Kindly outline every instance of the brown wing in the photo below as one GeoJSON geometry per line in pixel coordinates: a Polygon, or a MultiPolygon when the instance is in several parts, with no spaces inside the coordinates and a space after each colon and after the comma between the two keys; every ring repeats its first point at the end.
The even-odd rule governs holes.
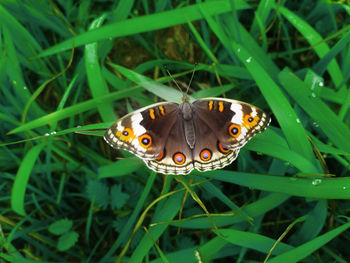
{"type": "Polygon", "coordinates": [[[179,117],[179,105],[175,103],[163,102],[144,107],[125,116],[111,126],[105,133],[104,138],[108,144],[114,148],[126,150],[142,158],[149,158],[153,159],[159,156],[163,150],[170,131],[179,117]]]}
{"type": "Polygon", "coordinates": [[[199,118],[195,118],[194,121],[196,140],[195,146],[193,150],[194,167],[200,171],[205,171],[223,168],[231,163],[236,159],[239,152],[241,148],[234,149],[232,150],[225,147],[212,129],[203,120],[199,118]]]}
{"type": "Polygon", "coordinates": [[[192,152],[186,141],[184,134],[183,120],[179,117],[175,123],[172,127],[170,131],[163,151],[156,159],[152,160],[144,160],[147,166],[154,171],[159,172],[165,174],[187,174],[193,170],[194,168],[192,152]]]}
{"type": "Polygon", "coordinates": [[[207,98],[195,101],[193,105],[196,116],[204,122],[215,134],[224,147],[232,150],[239,149],[245,145],[253,136],[265,130],[268,125],[269,125],[270,119],[265,112],[255,106],[242,102],[233,100],[217,98],[207,98]]]}

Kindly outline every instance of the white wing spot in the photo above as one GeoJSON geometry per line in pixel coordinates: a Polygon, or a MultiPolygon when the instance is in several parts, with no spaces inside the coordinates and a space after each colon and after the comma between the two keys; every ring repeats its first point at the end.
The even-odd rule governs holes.
{"type": "Polygon", "coordinates": [[[243,117],[242,106],[240,104],[232,103],[230,109],[235,112],[235,115],[232,117],[231,122],[237,124],[241,125],[242,123],[243,117]]]}
{"type": "Polygon", "coordinates": [[[132,127],[134,134],[138,137],[145,133],[146,133],[146,129],[142,126],[141,127],[140,123],[143,119],[141,113],[137,113],[139,114],[135,114],[131,117],[132,123],[132,127]]]}
{"type": "Polygon", "coordinates": [[[241,128],[241,133],[238,137],[237,139],[238,141],[244,139],[246,135],[247,131],[247,127],[246,129],[243,125],[241,128]]]}
{"type": "Polygon", "coordinates": [[[118,122],[117,126],[117,130],[121,132],[124,130],[124,126],[121,125],[121,122],[118,122]]]}
{"type": "Polygon", "coordinates": [[[251,115],[253,118],[257,116],[257,112],[255,108],[254,107],[250,108],[252,109],[252,111],[251,115]]]}
{"type": "Polygon", "coordinates": [[[144,148],[141,146],[140,145],[138,138],[136,138],[132,140],[131,143],[135,149],[139,152],[146,152],[146,148],[144,148]]]}

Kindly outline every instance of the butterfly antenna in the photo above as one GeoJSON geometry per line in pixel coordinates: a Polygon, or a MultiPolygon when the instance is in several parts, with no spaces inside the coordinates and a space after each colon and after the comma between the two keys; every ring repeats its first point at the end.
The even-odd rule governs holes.
{"type": "Polygon", "coordinates": [[[196,69],[197,63],[194,65],[194,67],[191,78],[186,90],[186,96],[188,93],[190,85],[191,87],[192,80],[193,80],[196,69]]]}
{"type": "Polygon", "coordinates": [[[168,74],[171,78],[172,80],[178,88],[179,89],[181,93],[183,93],[182,89],[180,87],[177,82],[173,77],[167,68],[164,66],[165,69],[168,74]]]}

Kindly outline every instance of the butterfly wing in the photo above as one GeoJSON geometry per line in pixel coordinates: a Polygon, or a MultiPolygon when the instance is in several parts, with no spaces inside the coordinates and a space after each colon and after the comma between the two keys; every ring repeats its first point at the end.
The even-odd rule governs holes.
{"type": "Polygon", "coordinates": [[[220,169],[230,164],[236,159],[240,149],[238,148],[232,150],[227,148],[221,143],[220,139],[212,128],[208,126],[208,124],[199,118],[195,118],[194,121],[196,140],[195,146],[193,150],[193,155],[194,165],[196,169],[203,172],[209,170],[220,169]]]}
{"type": "Polygon", "coordinates": [[[218,169],[230,164],[236,159],[241,148],[256,134],[264,131],[270,122],[270,118],[260,109],[252,105],[242,102],[233,100],[217,98],[208,98],[199,100],[193,102],[195,134],[196,132],[196,143],[193,151],[194,167],[200,171],[204,171],[218,169]]]}
{"type": "Polygon", "coordinates": [[[150,160],[144,160],[147,166],[154,171],[159,172],[165,174],[187,174],[191,172],[194,168],[192,151],[186,141],[184,134],[184,123],[181,117],[177,119],[177,120],[171,129],[169,135],[165,144],[163,152],[156,159],[150,160]]]}
{"type": "Polygon", "coordinates": [[[255,135],[265,130],[270,122],[270,117],[263,111],[257,107],[243,102],[234,100],[217,98],[207,98],[195,101],[193,105],[196,116],[208,125],[215,134],[224,147],[232,150],[241,148],[255,135]]]}
{"type": "Polygon", "coordinates": [[[126,150],[141,158],[153,159],[159,156],[163,151],[167,139],[172,128],[179,116],[179,105],[175,103],[163,102],[155,104],[140,109],[125,116],[111,126],[105,133],[104,138],[108,144],[114,148],[126,150]]]}

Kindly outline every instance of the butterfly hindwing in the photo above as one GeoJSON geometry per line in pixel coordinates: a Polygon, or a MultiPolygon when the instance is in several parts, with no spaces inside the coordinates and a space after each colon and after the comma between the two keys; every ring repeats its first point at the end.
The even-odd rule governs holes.
{"type": "Polygon", "coordinates": [[[205,171],[217,169],[220,169],[233,162],[236,158],[240,149],[236,149],[232,150],[225,147],[215,133],[212,128],[207,125],[204,121],[199,118],[195,118],[194,121],[196,138],[196,143],[193,152],[194,165],[197,170],[201,171],[205,171]],[[204,139],[197,139],[202,138],[204,139]]]}
{"type": "Polygon", "coordinates": [[[184,131],[183,122],[182,118],[178,118],[174,125],[170,130],[169,135],[165,144],[163,152],[156,159],[150,160],[144,160],[148,167],[158,172],[165,174],[187,174],[193,170],[194,168],[193,160],[192,156],[192,152],[183,135],[184,131]]]}

